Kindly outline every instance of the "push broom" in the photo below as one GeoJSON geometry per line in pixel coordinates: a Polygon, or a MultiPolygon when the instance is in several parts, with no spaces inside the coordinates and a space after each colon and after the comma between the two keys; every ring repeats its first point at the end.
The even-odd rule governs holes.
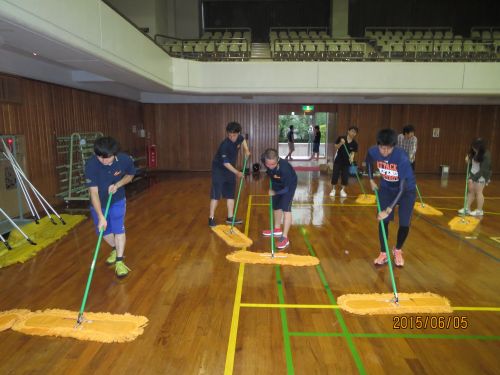
{"type": "MultiPolygon", "coordinates": [[[[356,203],[361,204],[366,204],[370,205],[375,203],[375,196],[371,194],[367,194],[361,181],[358,173],[356,168],[355,172],[357,180],[359,184],[363,194],[358,196],[358,197],[355,201],[356,203]]],[[[348,156],[349,156],[349,152],[345,143],[343,145],[346,151],[348,156]]],[[[351,167],[352,167],[352,163],[349,157],[349,162],[351,167]]]]}
{"type": "MultiPolygon", "coordinates": [[[[379,221],[383,237],[384,245],[387,257],[393,294],[349,294],[340,296],[337,301],[340,308],[351,313],[363,315],[415,313],[451,313],[452,309],[447,299],[438,295],[431,293],[398,293],[394,276],[391,257],[389,252],[388,241],[383,220],[379,221]]],[[[378,213],[382,212],[377,190],[375,190],[375,194],[378,213]]]]}
{"type": "Polygon", "coordinates": [[[466,177],[464,199],[464,203],[463,210],[464,212],[462,216],[457,216],[450,220],[448,224],[451,230],[468,233],[473,232],[476,228],[480,221],[477,217],[466,216],[467,208],[468,183],[469,177],[469,168],[470,164],[468,161],[467,166],[466,177]]]}
{"type": "MultiPolygon", "coordinates": [[[[240,198],[244,177],[241,177],[240,182],[237,198],[233,214],[232,221],[231,225],[217,225],[211,229],[220,237],[230,246],[244,248],[252,245],[252,240],[236,228],[234,226],[240,198]]],[[[245,156],[243,170],[245,174],[248,157],[245,156]]]]}
{"type": "Polygon", "coordinates": [[[437,216],[442,216],[443,214],[442,212],[431,206],[427,204],[424,204],[421,194],[418,188],[418,185],[416,185],[416,189],[421,203],[415,202],[414,209],[418,212],[424,215],[437,216]]]}
{"type": "MultiPolygon", "coordinates": [[[[87,320],[84,316],[84,311],[104,231],[104,228],[100,228],[99,235],[79,313],[76,320],[76,326],[74,323],[75,312],[66,310],[50,309],[41,311],[31,312],[21,315],[17,321],[13,323],[12,329],[23,333],[44,336],[55,336],[70,337],[82,340],[86,340],[104,342],[124,342],[131,341],[144,332],[142,331],[149,320],[145,317],[128,314],[90,313],[86,314],[87,320]]],[[[104,217],[107,218],[113,194],[109,194],[105,210],[104,217]]]]}
{"type": "MultiPolygon", "coordinates": [[[[233,262],[241,263],[260,264],[285,265],[296,266],[313,266],[319,264],[319,259],[311,256],[306,256],[284,253],[276,254],[274,236],[274,218],[272,196],[269,197],[269,209],[271,238],[271,253],[257,253],[244,250],[236,251],[226,256],[227,259],[233,262]]],[[[270,178],[270,190],[272,190],[272,182],[270,178]]]]}

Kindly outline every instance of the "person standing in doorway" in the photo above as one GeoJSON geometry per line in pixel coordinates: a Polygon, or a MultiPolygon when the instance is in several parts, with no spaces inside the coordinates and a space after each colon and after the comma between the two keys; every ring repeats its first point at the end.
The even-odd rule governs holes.
{"type": "Polygon", "coordinates": [[[319,151],[321,139],[321,135],[320,128],[319,126],[315,126],[314,129],[313,148],[312,153],[311,160],[316,159],[316,161],[319,161],[319,151]]]}
{"type": "Polygon", "coordinates": [[[289,151],[285,159],[293,160],[292,155],[292,154],[295,150],[294,143],[294,126],[292,125],[290,125],[289,130],[287,134],[288,147],[289,151]]]}

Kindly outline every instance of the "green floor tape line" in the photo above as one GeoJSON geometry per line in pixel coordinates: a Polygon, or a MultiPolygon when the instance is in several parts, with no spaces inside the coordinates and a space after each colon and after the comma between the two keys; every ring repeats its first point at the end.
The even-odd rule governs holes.
{"type": "MultiPolygon", "coordinates": [[[[359,354],[349,331],[341,313],[339,309],[335,309],[335,314],[338,320],[348,344],[350,350],[360,374],[367,374],[359,354]]],[[[325,276],[323,271],[321,265],[317,265],[316,268],[327,294],[331,304],[333,305],[337,305],[335,298],[332,293],[325,276]]],[[[313,249],[307,236],[307,233],[303,226],[301,228],[301,232],[309,252],[312,256],[317,257],[313,249]]]]}
{"type": "MultiPolygon", "coordinates": [[[[289,375],[294,374],[293,360],[292,356],[290,338],[286,313],[286,309],[280,309],[280,312],[282,324],[283,334],[285,350],[285,354],[287,367],[287,372],[289,375]]],[[[280,266],[275,266],[276,276],[278,287],[278,293],[279,303],[283,304],[285,303],[283,291],[282,278],[281,280],[280,266]]]]}
{"type": "MultiPolygon", "coordinates": [[[[397,333],[389,334],[367,333],[350,333],[349,336],[357,338],[394,338],[417,339],[438,339],[461,340],[471,340],[494,341],[500,341],[500,336],[476,335],[464,335],[442,334],[417,334],[397,333]]],[[[342,337],[347,336],[343,333],[333,332],[289,332],[290,337],[342,337]]]]}

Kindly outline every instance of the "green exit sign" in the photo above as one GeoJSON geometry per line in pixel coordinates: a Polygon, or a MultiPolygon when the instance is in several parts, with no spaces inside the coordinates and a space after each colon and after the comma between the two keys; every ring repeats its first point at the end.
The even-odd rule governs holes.
{"type": "Polygon", "coordinates": [[[306,112],[314,111],[314,106],[312,105],[303,105],[302,108],[303,111],[306,112]]]}

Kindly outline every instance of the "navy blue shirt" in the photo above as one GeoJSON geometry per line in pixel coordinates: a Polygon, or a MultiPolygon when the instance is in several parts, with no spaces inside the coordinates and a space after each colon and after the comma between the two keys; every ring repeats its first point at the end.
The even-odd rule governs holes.
{"type": "Polygon", "coordinates": [[[372,146],[368,151],[366,159],[366,164],[370,170],[373,163],[375,163],[375,167],[379,170],[381,177],[381,181],[380,186],[393,190],[400,190],[401,181],[404,181],[404,191],[416,191],[416,180],[407,153],[401,148],[395,147],[390,155],[386,159],[380,154],[378,146],[372,146]]]}
{"type": "Polygon", "coordinates": [[[266,172],[270,177],[272,182],[272,187],[273,191],[277,194],[283,194],[289,191],[295,190],[297,183],[297,175],[295,171],[291,165],[286,160],[279,158],[277,166],[273,169],[267,169],[266,172]]]}
{"type": "Polygon", "coordinates": [[[234,175],[224,165],[225,163],[229,163],[234,166],[235,166],[237,158],[241,145],[245,138],[240,134],[235,142],[233,142],[227,137],[220,145],[214,157],[212,164],[212,169],[215,170],[226,172],[230,175],[234,175]]]}
{"type": "MultiPolygon", "coordinates": [[[[111,165],[104,165],[98,160],[96,154],[87,160],[85,167],[86,187],[98,187],[98,191],[101,204],[103,207],[103,211],[108,198],[108,190],[109,186],[114,184],[121,180],[126,175],[135,175],[136,171],[132,158],[128,155],[124,153],[118,153],[111,165]]],[[[112,203],[119,201],[125,198],[125,190],[123,186],[117,190],[112,199],[112,203]]]]}

